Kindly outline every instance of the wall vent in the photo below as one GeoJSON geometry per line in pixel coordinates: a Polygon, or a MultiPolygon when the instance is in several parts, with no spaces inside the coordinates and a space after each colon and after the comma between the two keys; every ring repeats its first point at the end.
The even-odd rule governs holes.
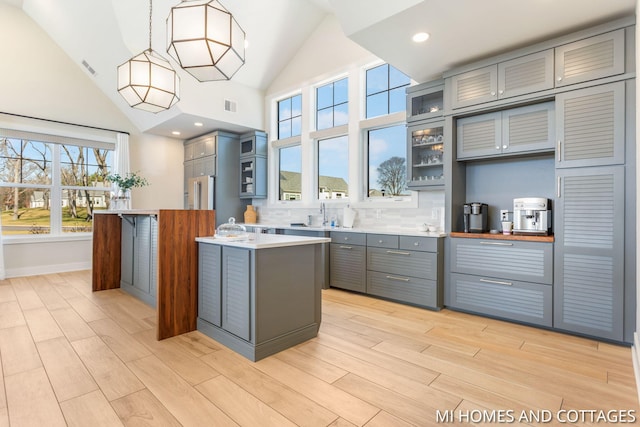
{"type": "Polygon", "coordinates": [[[225,111],[234,113],[237,112],[237,102],[235,101],[229,100],[225,100],[224,103],[224,109],[225,111]]]}
{"type": "Polygon", "coordinates": [[[95,76],[96,75],[96,71],[90,66],[86,60],[82,60],[82,65],[89,71],[91,75],[95,76]]]}

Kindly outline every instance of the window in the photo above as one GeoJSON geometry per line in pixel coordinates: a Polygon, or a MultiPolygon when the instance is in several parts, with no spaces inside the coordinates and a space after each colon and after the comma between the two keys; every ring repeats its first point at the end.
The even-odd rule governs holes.
{"type": "Polygon", "coordinates": [[[297,95],[278,102],[278,139],[283,139],[301,135],[301,95],[297,95]]]}
{"type": "Polygon", "coordinates": [[[402,111],[406,111],[406,96],[405,87],[410,84],[410,78],[389,64],[383,64],[366,71],[366,118],[370,118],[402,111]]]}
{"type": "Polygon", "coordinates": [[[279,200],[283,201],[292,200],[300,200],[302,191],[301,176],[302,160],[301,145],[285,147],[279,149],[279,200]]]}
{"type": "MultiPolygon", "coordinates": [[[[72,143],[56,143],[40,141],[28,138],[0,136],[0,196],[3,235],[48,234],[57,234],[71,232],[90,232],[94,210],[108,208],[110,188],[104,186],[104,177],[108,174],[113,150],[105,147],[97,148],[100,144],[95,147],[76,145],[76,140],[72,143]]],[[[55,140],[61,138],[51,137],[55,140]]]]}
{"type": "Polygon", "coordinates": [[[327,84],[316,89],[316,130],[326,129],[347,124],[349,119],[348,114],[348,79],[346,78],[327,84]]]}
{"type": "Polygon", "coordinates": [[[348,198],[348,173],[349,169],[348,154],[348,136],[341,136],[318,141],[318,196],[319,200],[348,198]]]}
{"type": "Polygon", "coordinates": [[[367,131],[368,157],[368,197],[401,196],[409,195],[406,183],[407,170],[406,165],[406,129],[403,124],[367,131]]]}

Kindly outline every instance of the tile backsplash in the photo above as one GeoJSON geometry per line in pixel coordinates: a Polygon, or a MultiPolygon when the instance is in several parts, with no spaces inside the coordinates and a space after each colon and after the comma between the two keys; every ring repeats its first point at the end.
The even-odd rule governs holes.
{"type": "MultiPolygon", "coordinates": [[[[374,207],[366,207],[366,203],[361,203],[355,206],[350,205],[356,212],[353,228],[405,228],[415,230],[419,224],[427,224],[437,227],[437,231],[444,231],[444,193],[439,191],[419,192],[418,207],[394,207],[395,203],[391,202],[388,207],[378,204],[374,207]]],[[[290,206],[269,206],[256,200],[254,205],[258,211],[258,223],[275,224],[307,223],[310,214],[312,218],[312,225],[322,225],[322,214],[317,204],[312,208],[304,207],[295,203],[290,206]]],[[[347,203],[331,201],[326,204],[326,213],[329,221],[333,218],[337,219],[338,225],[342,225],[343,210],[347,203]]]]}

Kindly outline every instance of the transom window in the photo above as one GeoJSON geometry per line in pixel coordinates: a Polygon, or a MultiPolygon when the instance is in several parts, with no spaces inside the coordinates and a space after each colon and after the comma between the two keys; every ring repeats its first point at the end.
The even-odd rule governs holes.
{"type": "Polygon", "coordinates": [[[302,119],[301,114],[301,95],[296,95],[278,102],[278,139],[283,139],[301,135],[301,121],[302,119]]]}
{"type": "Polygon", "coordinates": [[[347,124],[349,120],[348,113],[348,79],[344,78],[322,86],[316,89],[316,130],[326,129],[347,124]]]}
{"type": "Polygon", "coordinates": [[[366,118],[370,118],[402,111],[406,111],[406,96],[405,87],[410,84],[410,78],[389,64],[388,63],[366,70],[366,118]]]}

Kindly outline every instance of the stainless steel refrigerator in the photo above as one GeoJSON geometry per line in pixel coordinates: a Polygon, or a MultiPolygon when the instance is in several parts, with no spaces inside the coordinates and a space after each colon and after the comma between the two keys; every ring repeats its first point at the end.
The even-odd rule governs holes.
{"type": "Polygon", "coordinates": [[[201,177],[190,178],[188,185],[188,209],[215,209],[215,178],[212,176],[199,176],[201,177]]]}

